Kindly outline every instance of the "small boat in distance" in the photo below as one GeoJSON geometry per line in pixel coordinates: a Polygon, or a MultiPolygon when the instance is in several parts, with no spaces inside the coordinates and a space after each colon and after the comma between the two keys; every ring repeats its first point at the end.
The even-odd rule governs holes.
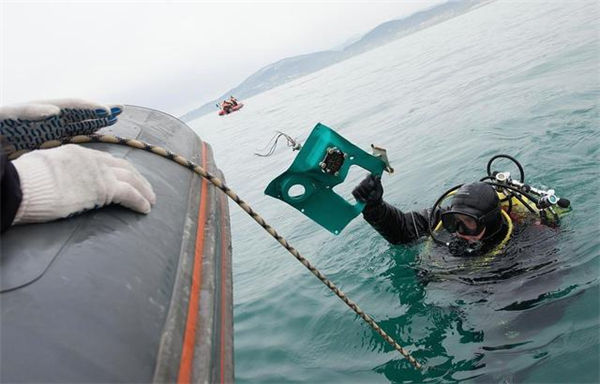
{"type": "Polygon", "coordinates": [[[220,104],[216,104],[217,108],[220,108],[219,115],[222,116],[236,111],[242,108],[244,105],[243,103],[239,103],[235,97],[234,96],[230,96],[230,98],[226,100],[223,100],[220,104]]]}
{"type": "Polygon", "coordinates": [[[223,109],[222,108],[219,112],[219,115],[223,116],[224,115],[229,114],[233,112],[237,111],[243,107],[245,105],[242,103],[240,103],[236,105],[227,110],[223,109]]]}

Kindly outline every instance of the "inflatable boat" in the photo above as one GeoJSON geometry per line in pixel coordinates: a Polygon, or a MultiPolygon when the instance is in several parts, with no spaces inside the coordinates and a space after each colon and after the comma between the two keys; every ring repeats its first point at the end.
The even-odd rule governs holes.
{"type": "Polygon", "coordinates": [[[224,115],[229,114],[233,112],[237,111],[243,107],[244,105],[243,103],[239,103],[236,105],[231,107],[228,113],[226,111],[222,109],[219,111],[219,115],[224,115]]]}
{"type": "MultiPolygon", "coordinates": [[[[146,151],[118,145],[95,143],[84,145],[127,159],[148,179],[157,195],[157,203],[148,215],[142,215],[116,205],[90,211],[68,219],[41,224],[15,226],[2,235],[0,246],[0,299],[1,321],[0,382],[233,382],[233,327],[230,223],[226,196],[196,174],[174,162],[146,151]]],[[[98,132],[136,139],[166,148],[189,159],[221,178],[209,146],[181,121],[162,112],[141,107],[127,106],[116,124],[98,132]]]]}

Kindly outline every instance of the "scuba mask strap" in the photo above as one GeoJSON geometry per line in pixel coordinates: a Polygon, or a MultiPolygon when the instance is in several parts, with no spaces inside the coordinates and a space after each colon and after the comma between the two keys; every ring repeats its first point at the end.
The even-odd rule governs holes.
{"type": "Polygon", "coordinates": [[[494,232],[490,234],[489,233],[484,236],[484,238],[487,238],[492,237],[496,235],[501,231],[503,227],[503,223],[505,218],[501,211],[501,210],[500,206],[482,217],[486,217],[486,219],[488,215],[500,213],[500,218],[501,222],[500,224],[494,232]]]}

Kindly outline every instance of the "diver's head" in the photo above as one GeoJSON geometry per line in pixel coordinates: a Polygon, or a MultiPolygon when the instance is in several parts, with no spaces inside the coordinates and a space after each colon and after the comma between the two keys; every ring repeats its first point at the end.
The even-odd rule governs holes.
{"type": "Polygon", "coordinates": [[[500,202],[497,193],[491,185],[481,182],[474,182],[476,183],[466,184],[459,188],[453,197],[451,205],[449,209],[442,213],[442,223],[445,229],[470,243],[481,241],[496,234],[502,225],[502,216],[500,210],[500,202]]]}

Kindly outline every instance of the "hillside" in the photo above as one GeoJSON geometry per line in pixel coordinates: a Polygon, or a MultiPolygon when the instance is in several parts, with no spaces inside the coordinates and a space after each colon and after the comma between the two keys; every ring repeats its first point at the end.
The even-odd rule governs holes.
{"type": "Polygon", "coordinates": [[[236,87],[227,91],[217,99],[208,102],[202,106],[181,116],[182,120],[189,121],[211,112],[215,112],[215,104],[233,94],[240,100],[253,96],[293,80],[383,45],[402,37],[465,13],[495,0],[458,0],[448,2],[414,14],[408,17],[383,23],[370,31],[358,40],[342,49],[316,52],[308,54],[286,58],[264,67],[253,74],[236,87]]]}

